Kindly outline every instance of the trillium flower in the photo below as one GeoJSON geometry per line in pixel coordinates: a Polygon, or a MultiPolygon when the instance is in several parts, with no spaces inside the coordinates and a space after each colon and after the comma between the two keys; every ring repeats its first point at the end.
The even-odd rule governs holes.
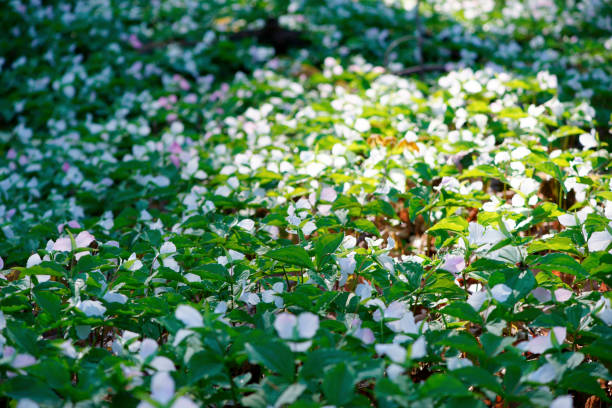
{"type": "Polygon", "coordinates": [[[494,299],[502,303],[506,301],[512,293],[512,289],[506,285],[504,284],[496,284],[491,290],[491,294],[494,299]]]}
{"type": "Polygon", "coordinates": [[[549,408],[573,408],[573,399],[571,395],[563,395],[565,396],[560,396],[554,399],[551,404],[549,408]]]}
{"type": "Polygon", "coordinates": [[[124,295],[117,292],[108,291],[103,297],[103,300],[109,303],[117,303],[124,304],[126,303],[128,298],[124,295]]]}
{"type": "MultiPolygon", "coordinates": [[[[26,265],[26,268],[30,268],[39,264],[42,263],[42,260],[39,254],[37,253],[33,254],[28,258],[26,265]]],[[[0,268],[1,270],[1,266],[0,268]]]]}
{"type": "Polygon", "coordinates": [[[478,312],[482,307],[484,303],[489,297],[489,293],[483,290],[484,291],[479,291],[475,292],[468,297],[467,302],[474,310],[478,312]]]}
{"type": "Polygon", "coordinates": [[[106,311],[106,309],[100,301],[90,300],[83,301],[79,301],[76,305],[77,309],[81,310],[86,316],[91,317],[102,317],[106,311]]]}
{"type": "Polygon", "coordinates": [[[444,263],[441,268],[456,275],[460,274],[466,267],[465,260],[464,256],[460,255],[454,255],[450,254],[444,257],[444,263]]]}
{"type": "Polygon", "coordinates": [[[89,246],[94,240],[95,242],[95,238],[93,235],[86,231],[81,231],[75,238],[75,244],[77,248],[85,248],[89,246]]]}
{"type": "MultiPolygon", "coordinates": [[[[609,247],[612,242],[612,235],[609,231],[605,230],[606,231],[601,231],[593,232],[589,238],[587,242],[589,252],[605,251],[609,247]]],[[[612,226],[612,223],[609,225],[612,226]]]]}
{"type": "Polygon", "coordinates": [[[250,233],[254,232],[255,227],[255,223],[253,220],[249,219],[243,219],[236,225],[239,227],[245,230],[250,233]]]}
{"type": "Polygon", "coordinates": [[[355,290],[355,294],[360,297],[361,301],[365,300],[370,298],[372,293],[372,286],[368,283],[361,283],[356,286],[355,290]]]}
{"type": "Polygon", "coordinates": [[[175,388],[175,384],[173,379],[168,372],[159,372],[153,376],[151,383],[151,398],[158,402],[162,404],[167,404],[174,396],[175,388]]]}
{"type": "Polygon", "coordinates": [[[550,382],[556,378],[556,370],[554,365],[550,363],[546,363],[540,367],[535,371],[529,374],[526,378],[527,381],[532,382],[544,384],[550,382]]]}
{"type": "Polygon", "coordinates": [[[584,133],[579,136],[579,141],[581,145],[582,145],[584,150],[587,150],[598,146],[598,143],[593,133],[584,133]]]}
{"type": "Polygon", "coordinates": [[[204,327],[203,319],[200,313],[194,308],[188,305],[179,305],[175,312],[175,317],[179,320],[188,328],[204,327]]]}
{"type": "Polygon", "coordinates": [[[427,353],[426,352],[426,348],[427,344],[424,336],[420,336],[412,345],[411,350],[411,359],[419,359],[425,357],[427,353]]]}
{"type": "Polygon", "coordinates": [[[141,360],[145,360],[156,352],[158,348],[158,343],[154,340],[149,338],[145,338],[141,343],[139,353],[141,360]]]}
{"type": "Polygon", "coordinates": [[[566,327],[554,327],[548,334],[544,336],[539,336],[535,337],[528,341],[519,344],[519,348],[525,351],[535,354],[541,354],[550,349],[553,348],[552,336],[554,335],[555,339],[558,344],[562,344],[564,342],[566,335],[566,327]]]}
{"type": "Polygon", "coordinates": [[[279,336],[284,339],[291,339],[296,338],[312,338],[315,334],[319,327],[319,317],[309,312],[301,313],[297,318],[292,314],[284,312],[278,315],[275,321],[274,326],[279,336]]]}
{"type": "Polygon", "coordinates": [[[376,353],[380,355],[385,355],[389,357],[393,362],[398,363],[404,363],[406,359],[407,353],[405,348],[398,344],[376,344],[375,349],[376,353]]]}

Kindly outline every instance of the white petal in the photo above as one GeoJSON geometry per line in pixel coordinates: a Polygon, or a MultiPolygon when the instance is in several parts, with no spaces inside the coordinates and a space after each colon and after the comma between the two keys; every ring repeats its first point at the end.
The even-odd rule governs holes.
{"type": "Polygon", "coordinates": [[[168,254],[175,253],[177,250],[175,245],[170,241],[167,241],[163,243],[160,249],[160,254],[168,254]]]}
{"type": "Polygon", "coordinates": [[[319,317],[309,312],[306,312],[299,315],[297,319],[297,325],[299,334],[301,338],[310,338],[314,336],[317,331],[319,327],[319,317]]]}
{"type": "Polygon", "coordinates": [[[63,251],[61,252],[71,251],[72,248],[70,238],[65,237],[63,238],[58,238],[53,245],[52,249],[55,251],[63,251]]]}
{"type": "Polygon", "coordinates": [[[406,358],[406,349],[398,344],[376,344],[375,347],[376,353],[380,355],[386,355],[393,361],[397,363],[403,363],[406,358]]]}
{"type": "Polygon", "coordinates": [[[500,302],[505,302],[512,293],[512,292],[511,288],[504,284],[497,284],[491,289],[491,293],[494,299],[500,302]]]}
{"type": "Polygon", "coordinates": [[[193,327],[203,327],[203,319],[200,313],[194,308],[188,305],[179,305],[175,312],[175,317],[184,323],[186,327],[190,328],[193,327]]]}
{"type": "Polygon", "coordinates": [[[279,336],[284,339],[288,339],[293,337],[293,331],[297,323],[297,319],[294,315],[285,312],[278,315],[274,323],[274,326],[279,336]]]}
{"type": "Polygon", "coordinates": [[[150,365],[158,371],[175,371],[175,367],[173,362],[169,358],[162,356],[157,356],[151,361],[150,365]]]}
{"type": "Polygon", "coordinates": [[[166,372],[159,372],[153,376],[151,383],[151,397],[158,402],[162,404],[166,404],[173,398],[174,394],[175,386],[173,378],[166,372]]]}
{"type": "Polygon", "coordinates": [[[28,268],[38,265],[42,262],[42,260],[39,254],[35,253],[30,256],[27,261],[26,266],[28,268]]]}
{"type": "Polygon", "coordinates": [[[566,227],[576,226],[576,217],[572,214],[564,214],[560,216],[558,216],[558,220],[560,224],[566,227]]]}
{"type": "Polygon", "coordinates": [[[86,300],[85,301],[81,301],[75,306],[80,310],[87,316],[90,317],[95,316],[100,317],[104,315],[106,309],[100,301],[86,300]]]}
{"type": "Polygon", "coordinates": [[[554,365],[550,363],[546,363],[535,371],[529,374],[527,378],[528,381],[539,383],[547,383],[553,380],[556,376],[556,371],[554,365]]]}
{"type": "Polygon", "coordinates": [[[471,306],[473,307],[475,311],[480,311],[481,308],[484,303],[488,298],[489,296],[487,292],[485,291],[480,291],[472,294],[468,297],[467,302],[471,306]]]}
{"type": "Polygon", "coordinates": [[[77,235],[75,239],[75,243],[77,248],[85,248],[89,246],[94,240],[95,242],[95,238],[93,235],[86,231],[82,231],[77,235]]]}
{"type": "Polygon", "coordinates": [[[418,359],[422,358],[426,356],[426,346],[427,344],[424,336],[420,336],[412,345],[411,352],[411,359],[418,359]]]}
{"type": "Polygon", "coordinates": [[[561,396],[554,399],[551,404],[549,408],[573,408],[573,399],[571,395],[564,395],[566,396],[561,396]]]}
{"type": "Polygon", "coordinates": [[[116,292],[107,292],[102,299],[109,303],[113,303],[113,302],[117,303],[124,304],[126,303],[128,298],[124,295],[116,292]]]}
{"type": "Polygon", "coordinates": [[[588,241],[588,246],[589,252],[593,252],[606,250],[608,246],[612,243],[612,235],[607,231],[599,231],[591,234],[591,236],[588,241]]]}
{"type": "Polygon", "coordinates": [[[158,347],[158,345],[156,341],[152,339],[148,338],[145,338],[141,343],[139,353],[140,358],[144,360],[145,359],[153,354],[157,351],[158,347]]]}

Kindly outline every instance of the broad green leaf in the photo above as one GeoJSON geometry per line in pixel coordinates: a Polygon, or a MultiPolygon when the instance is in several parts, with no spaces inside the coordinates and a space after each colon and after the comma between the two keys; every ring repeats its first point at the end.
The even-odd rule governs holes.
{"type": "Polygon", "coordinates": [[[293,245],[285,247],[271,250],[267,252],[264,256],[268,257],[275,260],[292,265],[294,265],[305,268],[314,269],[314,266],[308,253],[303,247],[296,245],[293,245]]]}
{"type": "Polygon", "coordinates": [[[287,378],[292,378],[294,375],[294,356],[290,349],[283,343],[273,340],[259,343],[249,343],[245,344],[245,349],[251,362],[261,364],[269,370],[275,373],[277,373],[287,378]]]}
{"type": "Polygon", "coordinates": [[[328,402],[333,405],[339,406],[343,406],[349,403],[353,399],[354,395],[355,375],[352,369],[344,363],[339,363],[329,370],[326,373],[323,379],[323,391],[328,402]]]}

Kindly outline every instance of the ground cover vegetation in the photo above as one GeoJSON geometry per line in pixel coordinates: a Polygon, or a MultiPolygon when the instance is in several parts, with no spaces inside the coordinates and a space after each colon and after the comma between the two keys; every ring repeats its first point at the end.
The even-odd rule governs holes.
{"type": "Polygon", "coordinates": [[[4,1],[0,6],[0,89],[0,397],[6,406],[270,407],[367,406],[394,407],[599,407],[610,403],[612,356],[612,187],[609,132],[612,106],[612,4],[599,0],[256,1],[227,0],[87,1],[4,1]]]}

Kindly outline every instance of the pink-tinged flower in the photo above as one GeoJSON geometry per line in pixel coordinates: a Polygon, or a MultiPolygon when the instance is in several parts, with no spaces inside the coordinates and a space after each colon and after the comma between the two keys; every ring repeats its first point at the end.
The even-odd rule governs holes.
{"type": "Polygon", "coordinates": [[[179,86],[181,89],[186,91],[190,89],[191,85],[189,83],[186,79],[182,78],[179,82],[179,86]]]}
{"type": "Polygon", "coordinates": [[[175,167],[178,168],[180,167],[180,161],[179,157],[175,155],[171,155],[170,158],[170,160],[175,167]]]}
{"type": "Polygon", "coordinates": [[[75,239],[76,247],[79,248],[85,248],[89,246],[94,240],[95,242],[95,237],[87,231],[83,231],[79,233],[75,239]]]}
{"type": "Polygon", "coordinates": [[[62,165],[61,169],[65,172],[67,172],[70,168],[70,164],[68,162],[64,162],[62,165]]]}
{"type": "Polygon", "coordinates": [[[173,122],[177,120],[178,119],[178,115],[174,113],[171,113],[166,116],[166,121],[169,122],[173,122]]]}
{"type": "Polygon", "coordinates": [[[29,162],[28,158],[24,155],[23,155],[19,157],[18,162],[19,164],[23,166],[27,164],[29,162]]]}
{"type": "Polygon", "coordinates": [[[69,227],[74,229],[81,228],[80,224],[75,220],[72,220],[67,223],[67,224],[69,227]]]}
{"type": "Polygon", "coordinates": [[[130,35],[128,40],[131,46],[136,49],[140,49],[144,46],[135,34],[131,34],[133,35],[130,35]]]}
{"type": "Polygon", "coordinates": [[[0,269],[1,271],[4,267],[4,261],[2,257],[0,257],[0,269]]]}
{"type": "Polygon", "coordinates": [[[441,268],[456,275],[460,273],[464,270],[466,266],[464,257],[460,255],[448,255],[445,257],[445,261],[441,268]]]}
{"type": "Polygon", "coordinates": [[[15,149],[12,148],[8,150],[6,157],[9,160],[15,159],[17,157],[17,153],[15,149]]]}
{"type": "Polygon", "coordinates": [[[52,249],[55,251],[61,251],[63,252],[72,250],[70,238],[64,237],[62,238],[58,238],[53,245],[52,249]]]}
{"type": "Polygon", "coordinates": [[[374,343],[375,339],[375,338],[374,334],[372,330],[368,328],[359,328],[355,333],[355,337],[359,338],[364,344],[370,344],[374,343]]]}
{"type": "Polygon", "coordinates": [[[170,106],[166,97],[162,96],[157,100],[157,104],[161,107],[168,109],[170,108],[170,106]]]}
{"type": "Polygon", "coordinates": [[[573,293],[573,292],[567,289],[561,288],[560,288],[556,290],[555,289],[554,293],[556,301],[560,302],[564,302],[570,299],[573,293]]]}
{"type": "Polygon", "coordinates": [[[171,104],[175,104],[178,100],[177,96],[173,94],[170,94],[168,97],[168,99],[171,104]]]}
{"type": "Polygon", "coordinates": [[[182,147],[177,142],[173,142],[170,147],[169,150],[170,153],[175,154],[180,154],[182,151],[182,147]]]}
{"type": "Polygon", "coordinates": [[[185,103],[194,104],[197,102],[197,95],[193,93],[189,93],[191,94],[186,95],[184,99],[184,101],[185,103]]]}

